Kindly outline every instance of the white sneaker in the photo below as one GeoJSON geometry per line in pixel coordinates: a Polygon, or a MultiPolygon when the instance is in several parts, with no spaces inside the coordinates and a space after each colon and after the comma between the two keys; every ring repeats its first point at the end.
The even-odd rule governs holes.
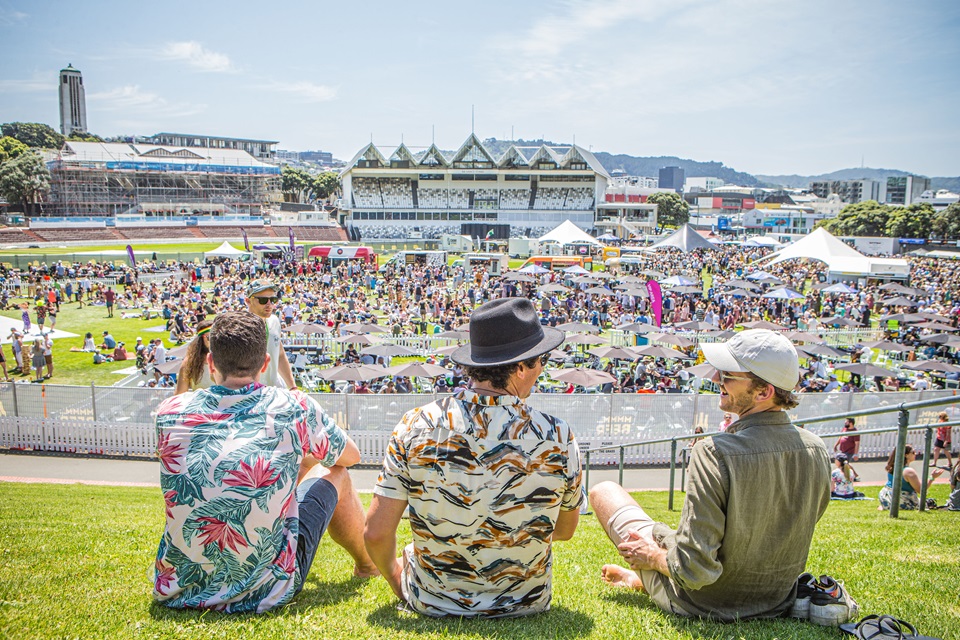
{"type": "Polygon", "coordinates": [[[821,576],[814,586],[816,592],[810,597],[809,614],[809,621],[822,626],[837,626],[859,618],[859,607],[841,583],[837,582],[828,576],[821,576]]]}

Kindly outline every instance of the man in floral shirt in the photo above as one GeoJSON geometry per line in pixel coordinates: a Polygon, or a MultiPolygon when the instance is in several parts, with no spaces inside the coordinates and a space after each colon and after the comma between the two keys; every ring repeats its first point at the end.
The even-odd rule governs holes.
{"type": "Polygon", "coordinates": [[[265,321],[248,312],[229,312],[218,316],[211,329],[208,362],[215,386],[169,398],[159,406],[157,421],[161,481],[166,507],[166,525],[156,558],[154,598],[171,608],[207,608],[231,612],[261,612],[290,602],[303,586],[321,537],[328,526],[332,539],[347,550],[355,561],[354,575],[365,577],[378,574],[363,545],[364,514],[346,469],[361,459],[355,443],[309,398],[300,392],[264,386],[257,381],[268,364],[265,321]]]}

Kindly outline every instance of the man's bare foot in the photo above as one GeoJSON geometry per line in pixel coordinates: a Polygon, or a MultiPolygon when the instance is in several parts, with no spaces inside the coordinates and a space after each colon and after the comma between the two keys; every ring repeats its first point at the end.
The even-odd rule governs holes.
{"type": "Polygon", "coordinates": [[[355,564],[353,575],[358,578],[364,579],[377,577],[381,575],[379,570],[375,565],[371,564],[371,565],[362,567],[355,564]]]}
{"type": "Polygon", "coordinates": [[[627,588],[641,591],[645,591],[643,587],[642,582],[638,575],[633,571],[617,565],[607,564],[602,567],[601,574],[602,580],[613,587],[627,588]]]}

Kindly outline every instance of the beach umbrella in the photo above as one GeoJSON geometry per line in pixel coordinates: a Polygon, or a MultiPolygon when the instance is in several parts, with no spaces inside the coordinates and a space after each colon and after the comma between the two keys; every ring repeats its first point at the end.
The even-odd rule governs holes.
{"type": "Polygon", "coordinates": [[[834,368],[838,370],[846,371],[852,374],[859,375],[863,377],[890,376],[895,376],[897,372],[869,363],[852,363],[854,364],[839,365],[834,368]]]}
{"type": "Polygon", "coordinates": [[[333,330],[326,325],[311,323],[297,323],[291,325],[286,329],[289,333],[300,334],[324,334],[329,333],[333,330]]]}
{"type": "Polygon", "coordinates": [[[600,327],[595,325],[581,322],[568,322],[560,324],[555,327],[558,330],[564,331],[570,333],[581,332],[600,333],[600,327]]]}
{"type": "Polygon", "coordinates": [[[784,299],[789,300],[806,298],[805,296],[794,290],[786,287],[774,289],[762,295],[763,298],[784,299]]]}
{"type": "Polygon", "coordinates": [[[793,341],[804,342],[818,343],[822,344],[826,342],[825,339],[811,333],[799,331],[787,331],[784,335],[793,341]]]}
{"type": "Polygon", "coordinates": [[[680,323],[675,325],[675,328],[691,331],[709,331],[718,329],[716,325],[702,321],[696,321],[694,320],[680,323]]]}
{"type": "Polygon", "coordinates": [[[378,365],[368,365],[355,363],[351,363],[317,371],[317,375],[322,378],[329,381],[366,381],[381,377],[388,375],[386,368],[378,365]]]}
{"type": "Polygon", "coordinates": [[[593,355],[603,358],[627,360],[633,361],[637,359],[637,355],[633,352],[624,348],[608,346],[606,347],[598,347],[588,350],[587,352],[593,355]]]}
{"type": "Polygon", "coordinates": [[[614,327],[617,329],[625,332],[640,333],[642,334],[650,332],[661,332],[661,327],[647,323],[630,323],[614,327]]]}
{"type": "Polygon", "coordinates": [[[539,291],[544,292],[565,292],[569,291],[568,287],[558,283],[550,283],[538,287],[539,291]]]}
{"type": "Polygon", "coordinates": [[[667,347],[646,345],[631,348],[635,353],[641,356],[650,356],[656,358],[685,359],[694,359],[693,357],[679,350],[667,347]]]}
{"type": "Polygon", "coordinates": [[[767,329],[775,331],[788,329],[787,327],[764,320],[760,320],[756,321],[751,321],[742,323],[743,326],[750,329],[767,329]]]}
{"type": "Polygon", "coordinates": [[[367,334],[349,334],[335,338],[335,342],[346,344],[352,344],[373,345],[380,344],[380,341],[367,334]]]}
{"type": "Polygon", "coordinates": [[[836,325],[852,327],[853,326],[861,326],[858,322],[846,317],[838,316],[833,316],[821,319],[820,320],[821,324],[826,325],[836,325]]]}
{"type": "Polygon", "coordinates": [[[540,275],[551,272],[549,270],[535,263],[532,263],[518,270],[519,274],[520,273],[535,275],[540,275]]]}
{"type": "Polygon", "coordinates": [[[830,346],[819,344],[806,344],[802,345],[795,345],[795,349],[801,354],[821,356],[824,356],[832,358],[842,358],[848,355],[844,352],[830,346]]]}
{"type": "Polygon", "coordinates": [[[697,282],[689,278],[683,276],[675,275],[660,281],[660,284],[670,286],[683,286],[699,284],[697,282]]]}
{"type": "Polygon", "coordinates": [[[895,342],[883,340],[879,341],[876,341],[861,343],[866,347],[879,350],[899,352],[906,352],[914,350],[914,348],[895,342]]]}
{"type": "Polygon", "coordinates": [[[515,282],[533,283],[537,281],[531,276],[524,273],[514,272],[516,273],[509,273],[502,278],[506,281],[515,282]]]}
{"type": "Polygon", "coordinates": [[[668,333],[652,333],[647,335],[649,340],[673,345],[680,347],[687,347],[694,346],[696,342],[688,338],[668,333]]]}
{"type": "Polygon", "coordinates": [[[389,333],[388,329],[379,325],[368,323],[351,323],[340,326],[341,330],[353,333],[389,333]]]}
{"type": "Polygon", "coordinates": [[[546,373],[553,379],[585,387],[596,386],[603,384],[616,382],[616,378],[609,373],[593,369],[583,368],[571,368],[573,369],[551,370],[546,373]]]}
{"type": "Polygon", "coordinates": [[[607,287],[600,286],[597,286],[586,289],[584,293],[595,295],[607,296],[611,296],[615,294],[615,292],[607,287]]]}
{"type": "Polygon", "coordinates": [[[909,307],[917,307],[919,303],[903,296],[896,296],[898,297],[889,298],[881,300],[880,303],[889,306],[896,306],[900,307],[904,306],[909,307]]]}
{"type": "Polygon", "coordinates": [[[359,352],[362,354],[367,355],[391,357],[398,356],[416,356],[419,354],[414,350],[400,345],[388,344],[378,344],[366,347],[359,352]]]}
{"type": "Polygon", "coordinates": [[[562,270],[565,273],[579,275],[588,274],[591,272],[579,265],[573,265],[562,270]]]}
{"type": "Polygon", "coordinates": [[[450,374],[452,371],[438,365],[415,362],[393,366],[384,369],[384,375],[408,377],[414,377],[433,378],[450,374]]]}
{"type": "Polygon", "coordinates": [[[565,337],[564,344],[598,345],[607,344],[607,341],[602,338],[586,333],[570,333],[565,337]]]}
{"type": "Polygon", "coordinates": [[[837,284],[830,285],[822,289],[822,291],[827,293],[848,294],[856,293],[856,290],[849,286],[843,283],[835,283],[837,284]]]}

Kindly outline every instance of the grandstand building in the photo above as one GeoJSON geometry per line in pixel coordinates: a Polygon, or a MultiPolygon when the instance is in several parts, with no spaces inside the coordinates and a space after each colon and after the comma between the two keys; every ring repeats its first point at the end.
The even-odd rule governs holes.
{"type": "Polygon", "coordinates": [[[540,236],[567,219],[586,230],[594,229],[597,205],[603,198],[610,177],[592,153],[576,145],[561,147],[543,145],[539,147],[512,146],[496,159],[472,133],[456,152],[447,155],[434,145],[415,153],[402,143],[387,157],[371,143],[358,152],[341,174],[343,196],[341,204],[351,236],[356,239],[401,238],[413,237],[436,238],[445,233],[478,235],[469,231],[480,228],[509,229],[510,235],[540,236]]]}
{"type": "Polygon", "coordinates": [[[115,216],[129,214],[159,218],[184,218],[190,216],[260,216],[264,207],[280,201],[280,169],[278,165],[258,159],[245,150],[196,146],[191,147],[133,143],[67,142],[48,166],[51,173],[51,190],[47,214],[57,216],[115,216]]]}

